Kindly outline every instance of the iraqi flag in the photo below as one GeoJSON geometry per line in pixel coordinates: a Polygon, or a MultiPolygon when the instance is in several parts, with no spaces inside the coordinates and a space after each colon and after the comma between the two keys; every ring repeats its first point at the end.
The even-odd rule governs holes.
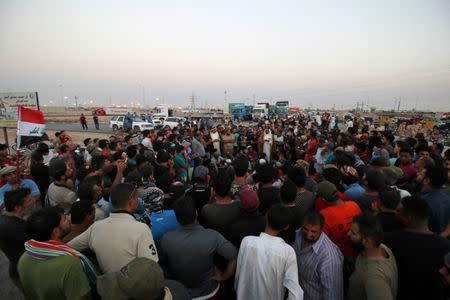
{"type": "Polygon", "coordinates": [[[18,117],[17,134],[17,146],[18,148],[26,146],[30,144],[35,143],[48,138],[48,137],[45,133],[45,123],[44,114],[40,111],[26,108],[22,106],[19,106],[18,111],[19,119],[18,117]]]}

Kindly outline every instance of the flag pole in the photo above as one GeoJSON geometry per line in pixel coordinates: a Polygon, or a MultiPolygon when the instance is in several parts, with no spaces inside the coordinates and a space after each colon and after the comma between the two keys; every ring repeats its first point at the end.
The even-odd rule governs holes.
{"type": "Polygon", "coordinates": [[[20,140],[19,123],[21,119],[21,106],[18,106],[18,121],[16,139],[16,180],[16,184],[19,188],[20,186],[20,150],[19,152],[20,144],[20,140]]]}

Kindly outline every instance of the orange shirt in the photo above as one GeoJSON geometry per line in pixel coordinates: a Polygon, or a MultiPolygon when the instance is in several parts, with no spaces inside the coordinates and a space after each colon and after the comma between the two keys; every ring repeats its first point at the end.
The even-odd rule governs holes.
{"type": "Polygon", "coordinates": [[[330,206],[320,211],[325,219],[325,223],[323,231],[327,234],[331,241],[336,244],[343,254],[345,258],[352,259],[356,258],[356,254],[351,246],[350,241],[348,236],[348,232],[351,226],[353,218],[361,213],[359,206],[353,201],[346,201],[343,205],[339,206],[330,206]]]}

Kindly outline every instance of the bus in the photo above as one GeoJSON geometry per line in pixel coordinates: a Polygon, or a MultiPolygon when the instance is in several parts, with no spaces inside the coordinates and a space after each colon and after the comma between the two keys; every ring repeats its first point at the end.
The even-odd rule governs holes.
{"type": "Polygon", "coordinates": [[[286,117],[288,115],[289,105],[289,101],[278,101],[275,103],[276,113],[279,117],[280,116],[286,117]]]}

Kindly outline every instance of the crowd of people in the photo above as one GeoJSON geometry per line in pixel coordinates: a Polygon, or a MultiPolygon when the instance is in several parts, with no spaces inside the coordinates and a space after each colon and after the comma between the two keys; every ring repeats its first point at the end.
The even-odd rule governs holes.
{"type": "Polygon", "coordinates": [[[129,129],[102,139],[87,138],[78,146],[66,132],[58,132],[53,141],[39,143],[31,154],[17,162],[9,157],[7,145],[0,145],[0,248],[9,261],[9,277],[22,297],[29,299],[280,299],[330,300],[349,299],[449,299],[450,268],[450,152],[440,143],[429,145],[422,134],[400,138],[385,128],[381,131],[356,122],[340,127],[306,118],[283,118],[274,117],[246,126],[239,123],[216,124],[210,120],[191,120],[173,129],[168,127],[138,132],[129,129]],[[20,167],[21,178],[16,177],[16,164],[20,167]]]}

